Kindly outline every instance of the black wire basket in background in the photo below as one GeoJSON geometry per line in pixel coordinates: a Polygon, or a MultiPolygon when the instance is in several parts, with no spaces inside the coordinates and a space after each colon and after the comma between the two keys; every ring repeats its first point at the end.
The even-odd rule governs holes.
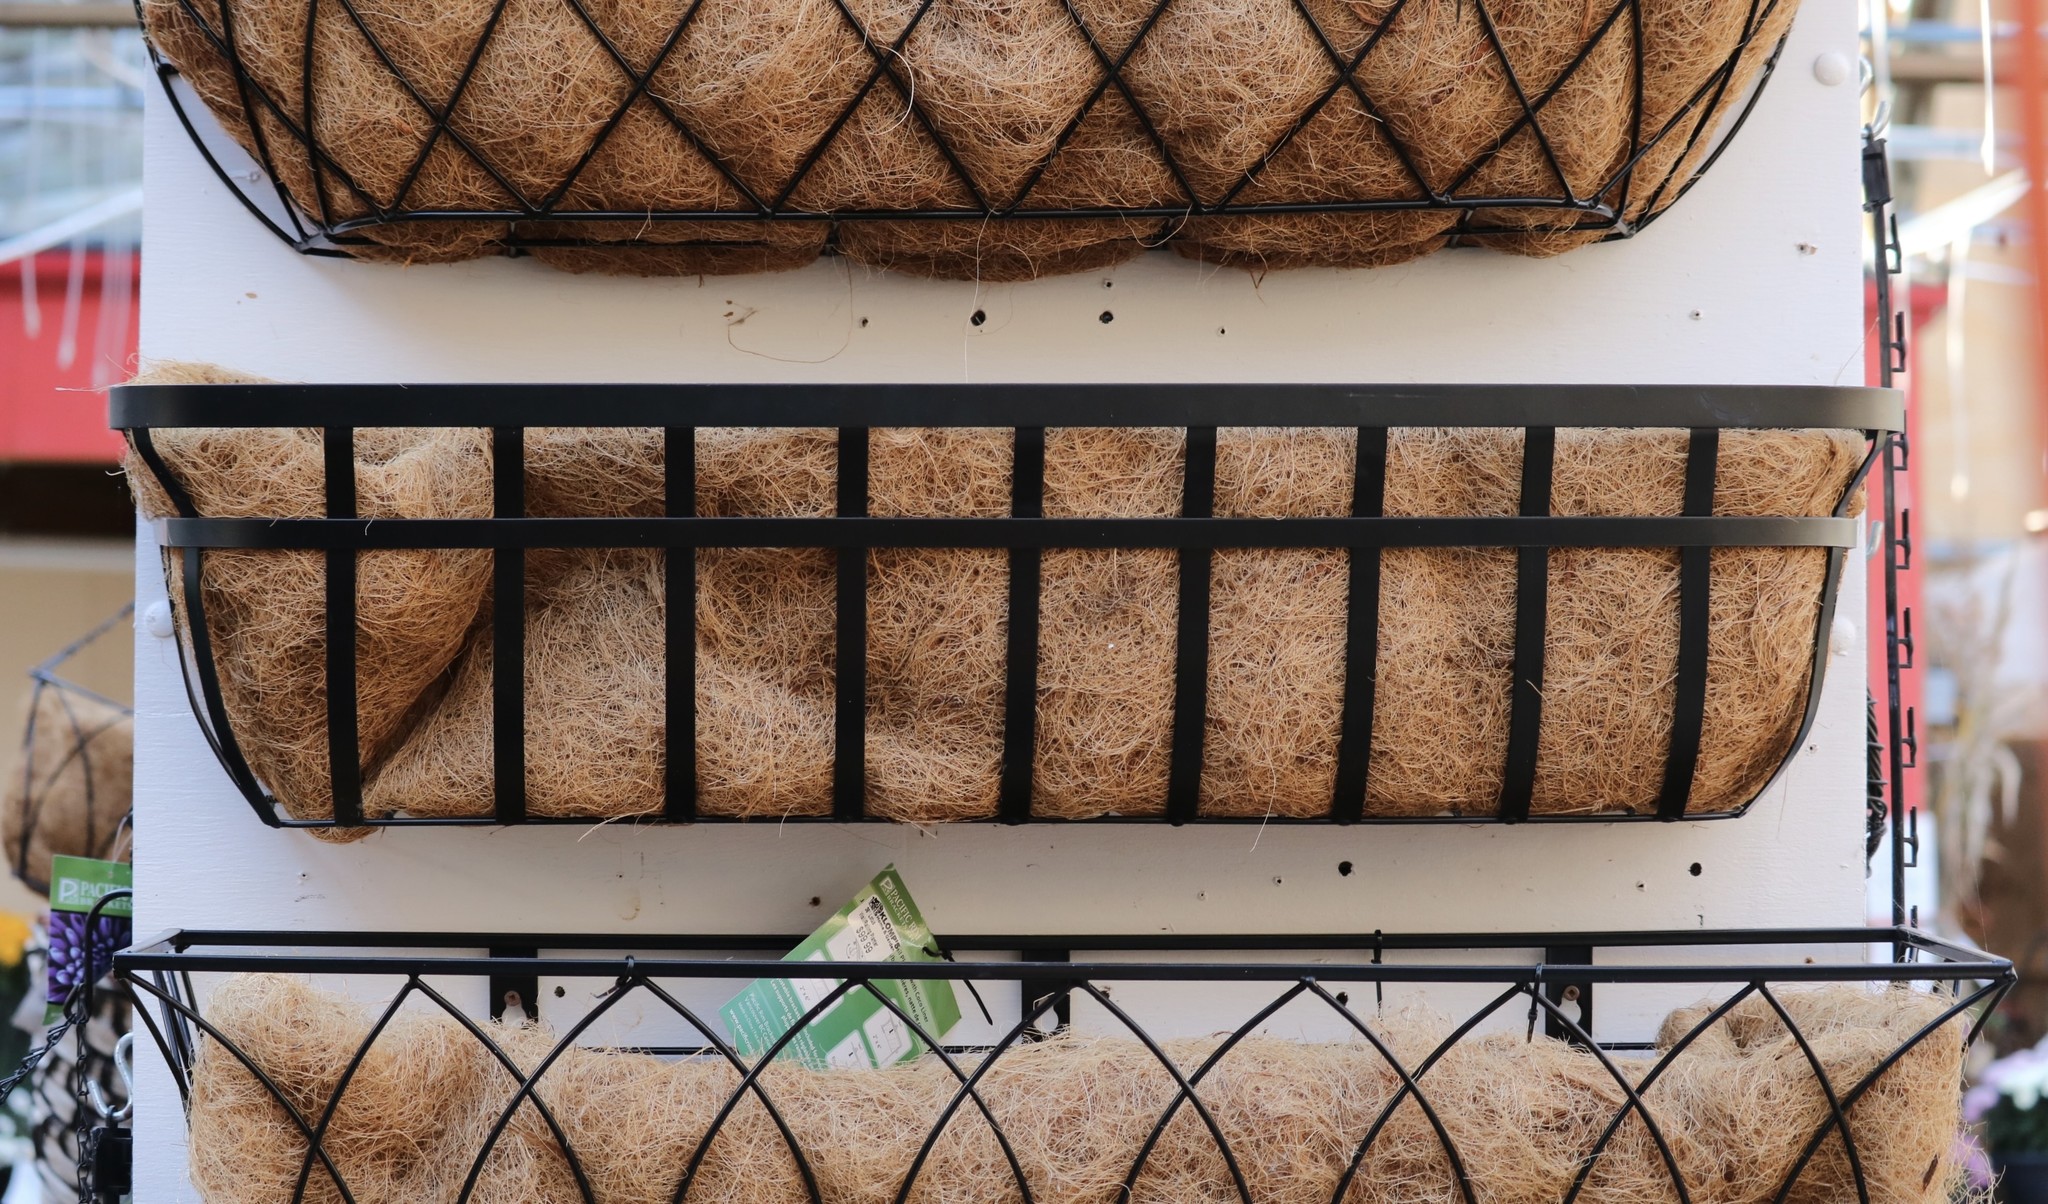
{"type": "Polygon", "coordinates": [[[18,760],[0,791],[0,840],[14,876],[35,893],[47,895],[50,887],[50,859],[55,854],[125,861],[132,799],[133,759],[133,707],[65,677],[61,667],[87,646],[124,628],[134,609],[131,603],[31,671],[26,725],[18,760]]]}

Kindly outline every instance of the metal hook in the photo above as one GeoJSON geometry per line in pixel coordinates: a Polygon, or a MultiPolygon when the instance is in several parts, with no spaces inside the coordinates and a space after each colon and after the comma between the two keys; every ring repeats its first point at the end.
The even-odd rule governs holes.
{"type": "Polygon", "coordinates": [[[124,1087],[126,1101],[118,1110],[110,1107],[98,1081],[88,1079],[86,1087],[89,1104],[103,1121],[118,1122],[128,1120],[134,1106],[133,1051],[134,1034],[123,1034],[116,1043],[113,1053],[113,1062],[124,1087]]]}
{"type": "MultiPolygon", "coordinates": [[[[961,980],[980,1009],[987,1023],[994,1025],[993,1016],[976,988],[972,979],[961,980]]],[[[945,950],[933,943],[924,946],[924,950],[929,956],[949,962],[957,961],[949,950],[945,950]]]]}

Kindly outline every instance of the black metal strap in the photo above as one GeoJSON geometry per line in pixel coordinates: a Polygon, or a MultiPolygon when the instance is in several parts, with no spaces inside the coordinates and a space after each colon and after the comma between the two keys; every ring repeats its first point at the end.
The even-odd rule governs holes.
{"type": "MultiPolygon", "coordinates": [[[[525,818],[525,557],[523,548],[498,548],[493,554],[493,711],[494,816],[498,823],[518,823],[525,818]]],[[[524,459],[524,428],[498,427],[492,429],[494,514],[499,518],[523,518],[525,510],[524,459]]]]}
{"type": "Polygon", "coordinates": [[[1904,405],[1897,391],[1850,386],[1741,386],[1342,384],[606,384],[437,383],[419,384],[126,385],[109,391],[112,427],[446,426],[551,425],[572,414],[581,426],[659,427],[686,413],[696,426],[838,427],[843,425],[1012,428],[1019,426],[1423,426],[1687,428],[1696,427],[1899,429],[1904,405]]]}
{"type": "Polygon", "coordinates": [[[674,518],[391,519],[368,524],[320,519],[170,518],[156,523],[161,546],[260,549],[697,547],[816,548],[1150,548],[1154,549],[1428,547],[1851,547],[1858,537],[1855,519],[1829,517],[1562,516],[1207,518],[1195,523],[1179,517],[1087,518],[760,517],[702,516],[674,518]]]}
{"type": "MultiPolygon", "coordinates": [[[[1045,1024],[1043,1017],[1037,1027],[1039,1037],[1069,1028],[1072,1022],[1072,979],[1033,975],[1019,980],[1019,1002],[1021,1013],[1028,1014],[1047,998],[1055,998],[1051,1014],[1052,1024],[1045,1024]]],[[[1069,948],[1039,943],[1033,943],[1017,951],[1023,960],[1040,965],[1072,962],[1072,952],[1069,948]]]]}
{"type": "MultiPolygon", "coordinates": [[[[865,813],[866,628],[867,547],[845,547],[837,552],[835,701],[834,818],[843,822],[858,821],[865,813]]],[[[865,427],[841,427],[838,434],[837,479],[837,516],[866,517],[869,504],[869,430],[865,427]]]]}
{"type": "MultiPolygon", "coordinates": [[[[1540,733],[1546,630],[1549,546],[1524,546],[1518,549],[1515,638],[1507,749],[1498,813],[1504,821],[1527,819],[1532,799],[1540,733]]],[[[1522,472],[1520,513],[1525,516],[1546,515],[1550,512],[1555,445],[1555,427],[1529,427],[1525,433],[1522,472]]]]}
{"type": "MultiPolygon", "coordinates": [[[[181,549],[182,591],[192,661],[181,675],[195,716],[204,716],[199,725],[204,739],[261,821],[273,827],[282,825],[274,805],[245,760],[227,715],[204,605],[203,574],[204,549],[194,546],[181,549]]],[[[180,515],[196,516],[196,508],[187,492],[161,456],[147,428],[131,431],[134,446],[180,515]]],[[[170,560],[170,545],[163,545],[167,570],[170,560]]]]}
{"type": "MultiPolygon", "coordinates": [[[[1166,805],[1168,821],[1179,825],[1198,817],[1205,732],[1206,701],[1209,658],[1210,610],[1213,551],[1208,548],[1187,548],[1180,551],[1174,715],[1166,805]]],[[[1215,427],[1190,427],[1186,429],[1182,518],[1210,519],[1214,509],[1217,431],[1215,427]]]]}
{"type": "Polygon", "coordinates": [[[1847,550],[1831,547],[1826,549],[1814,634],[1814,644],[1808,672],[1806,699],[1799,727],[1785,759],[1780,762],[1770,780],[1748,801],[1753,802],[1767,793],[1784,775],[1796,752],[1804,746],[1817,718],[1828,667],[1831,631],[1839,597],[1839,583],[1847,557],[1847,550]]]}
{"type": "MultiPolygon", "coordinates": [[[[1580,1033],[1594,1032],[1593,991],[1594,983],[1589,981],[1566,983],[1552,981],[1541,984],[1542,995],[1552,1004],[1562,1009],[1568,1004],[1576,1003],[1579,1009],[1576,1025],[1580,1033]]],[[[1590,966],[1594,964],[1594,948],[1591,944],[1546,945],[1543,956],[1544,966],[1590,966]]],[[[1582,1044],[1570,1028],[1554,1016],[1546,1012],[1544,1020],[1545,1035],[1554,1040],[1582,1044]]]]}
{"type": "MultiPolygon", "coordinates": [[[[505,1021],[507,1012],[515,1008],[522,1014],[511,1017],[511,1023],[518,1024],[540,1021],[539,977],[538,973],[518,972],[495,972],[488,975],[488,1001],[491,1019],[495,1021],[505,1021]]],[[[515,959],[535,960],[540,956],[537,946],[491,946],[485,951],[490,962],[515,959]]]]}
{"type": "Polygon", "coordinates": [[[198,511],[188,492],[157,449],[150,428],[139,427],[128,431],[134,446],[180,517],[198,517],[198,511]]]}
{"type": "MultiPolygon", "coordinates": [[[[666,722],[665,818],[686,823],[697,816],[696,626],[695,621],[696,586],[695,548],[673,547],[665,550],[664,571],[665,611],[665,708],[666,722]]],[[[672,517],[694,516],[696,487],[695,427],[670,427],[664,429],[665,515],[672,517]]]]}
{"type": "MultiPolygon", "coordinates": [[[[1679,548],[1679,633],[1672,729],[1657,812],[1660,819],[1679,819],[1686,810],[1701,748],[1708,674],[1712,549],[1704,547],[1679,548]]],[[[1704,516],[1713,514],[1719,447],[1719,430],[1695,427],[1690,434],[1683,504],[1687,516],[1704,516]]]]}
{"type": "MultiPolygon", "coordinates": [[[[1380,548],[1354,548],[1350,550],[1343,702],[1331,816],[1338,823],[1354,823],[1363,818],[1368,782],[1375,698],[1382,554],[1380,548]]],[[[1354,486],[1351,513],[1358,518],[1383,516],[1388,442],[1387,428],[1367,427],[1357,431],[1354,486]]]]}
{"type": "MultiPolygon", "coordinates": [[[[326,613],[325,617],[327,720],[333,814],[337,826],[360,826],[362,819],[362,767],[360,758],[357,677],[357,552],[336,547],[325,554],[326,613]]],[[[326,513],[330,519],[352,519],[358,516],[353,427],[328,427],[323,436],[326,513]]]]}
{"type": "MultiPolygon", "coordinates": [[[[997,817],[1007,824],[1028,822],[1032,803],[1039,653],[1042,552],[1039,548],[1015,548],[1010,550],[1005,689],[1004,755],[997,817]]],[[[1012,474],[1012,517],[1035,518],[1042,516],[1045,455],[1044,427],[1019,427],[1014,434],[1012,474]]]]}

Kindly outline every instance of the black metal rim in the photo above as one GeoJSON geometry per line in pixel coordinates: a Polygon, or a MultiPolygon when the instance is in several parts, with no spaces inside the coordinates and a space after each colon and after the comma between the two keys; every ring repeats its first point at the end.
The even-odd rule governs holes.
{"type": "MultiPolygon", "coordinates": [[[[952,934],[951,950],[1021,953],[1027,959],[886,963],[886,977],[913,980],[1021,981],[1057,973],[1066,977],[1151,981],[1260,981],[1306,977],[1333,982],[1522,982],[1534,979],[1610,983],[1722,983],[1755,979],[1786,982],[2000,980],[2013,974],[2011,961],[1904,926],[1460,933],[952,934]],[[1665,963],[1601,964],[1584,958],[1533,963],[1502,958],[1440,964],[1269,962],[1070,960],[1072,953],[1341,952],[1376,955],[1445,951],[1609,950],[1664,949],[1680,952],[1732,946],[1791,949],[1836,946],[1851,953],[1840,960],[1717,962],[1676,957],[1665,963]],[[1860,961],[1873,945],[1894,945],[1914,960],[1860,961]]],[[[540,972],[569,977],[749,978],[802,976],[802,965],[770,957],[750,959],[705,954],[785,949],[804,939],[802,933],[377,932],[196,929],[164,932],[114,955],[117,973],[274,971],[313,974],[403,974],[465,976],[540,972]],[[548,955],[395,953],[390,950],[514,949],[549,950],[548,955]],[[600,957],[588,953],[621,949],[646,951],[600,957]]]]}
{"type": "Polygon", "coordinates": [[[1824,428],[1897,431],[1903,419],[1903,394],[1885,387],[1776,385],[1203,383],[943,384],[485,383],[338,384],[132,384],[110,389],[110,425],[118,429],[190,427],[539,427],[569,424],[598,427],[1103,427],[1134,426],[1415,427],[1824,428]]]}

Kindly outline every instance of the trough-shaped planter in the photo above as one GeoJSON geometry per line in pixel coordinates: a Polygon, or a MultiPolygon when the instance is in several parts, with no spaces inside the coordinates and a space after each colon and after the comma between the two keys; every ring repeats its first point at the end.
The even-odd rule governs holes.
{"type": "Polygon", "coordinates": [[[1685,193],[1747,113],[1793,19],[1793,0],[534,0],[142,0],[141,13],[173,101],[221,177],[272,230],[304,251],[416,263],[525,252],[571,270],[693,274],[797,267],[830,248],[869,264],[936,276],[998,281],[1105,267],[1153,245],[1260,270],[1304,264],[1377,267],[1464,242],[1540,256],[1636,231],[1685,193]],[[193,95],[242,147],[220,146],[193,95]],[[247,152],[275,186],[222,159],[247,152]]]}
{"type": "Polygon", "coordinates": [[[537,947],[487,950],[499,937],[440,934],[175,933],[115,959],[186,1100],[192,1177],[207,1204],[433,1201],[1037,1202],[1041,1204],[1452,1201],[1468,1204],[1585,1204],[1664,1199],[1751,1204],[1942,1204],[1957,1177],[1961,1064],[1976,1023],[2012,983],[2010,963],[1899,929],[1477,936],[960,938],[961,962],[840,963],[802,995],[816,1018],[861,992],[885,1001],[878,1019],[941,1050],[888,1069],[818,1069],[734,1053],[716,1008],[749,980],[818,974],[816,965],[771,960],[794,937],[527,936],[537,947]],[[948,1045],[877,983],[884,976],[952,981],[968,1020],[948,1045]],[[1864,961],[1872,941],[1892,944],[1906,961],[1864,961]],[[1221,948],[1264,950],[1250,962],[1207,959],[1221,948]],[[520,1015],[538,997],[539,1024],[520,1015]]]}
{"type": "Polygon", "coordinates": [[[132,435],[136,489],[162,540],[199,714],[232,778],[266,822],[316,827],[605,819],[1365,821],[1675,818],[1739,814],[1768,786],[1812,720],[1861,479],[1900,410],[1896,393],[1852,388],[1423,386],[300,386],[209,383],[116,389],[114,421],[132,435]]]}

